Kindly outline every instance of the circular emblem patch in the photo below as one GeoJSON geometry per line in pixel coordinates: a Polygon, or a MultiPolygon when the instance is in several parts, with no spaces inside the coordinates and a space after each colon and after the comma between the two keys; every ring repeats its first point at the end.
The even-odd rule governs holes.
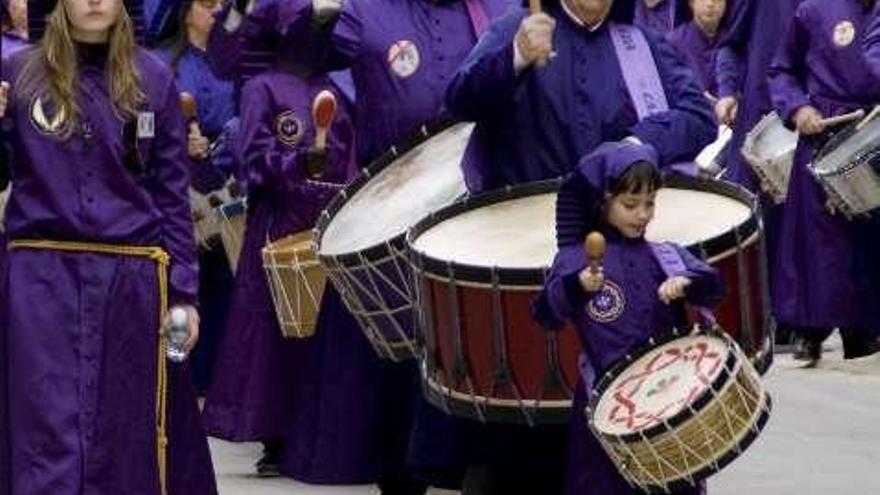
{"type": "Polygon", "coordinates": [[[388,62],[393,72],[401,78],[407,78],[414,74],[418,69],[420,62],[420,55],[417,46],[412,41],[406,40],[401,40],[394,43],[389,47],[388,54],[388,62]]]}
{"type": "Polygon", "coordinates": [[[591,298],[587,305],[587,312],[592,319],[598,322],[607,323],[614,321],[619,318],[623,311],[626,303],[623,292],[619,286],[610,280],[606,280],[603,285],[601,290],[591,298]]]}
{"type": "Polygon", "coordinates": [[[834,44],[838,47],[845,47],[850,45],[855,40],[855,28],[852,22],[847,20],[839,22],[834,28],[833,39],[834,44]]]}
{"type": "Polygon", "coordinates": [[[275,130],[277,139],[287,146],[294,147],[301,141],[305,130],[302,120],[297,117],[292,110],[287,110],[278,115],[275,120],[275,130]]]}

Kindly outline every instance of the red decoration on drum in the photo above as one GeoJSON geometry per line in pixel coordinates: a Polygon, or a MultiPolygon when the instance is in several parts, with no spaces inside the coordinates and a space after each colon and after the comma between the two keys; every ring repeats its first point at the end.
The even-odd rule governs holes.
{"type": "Polygon", "coordinates": [[[609,391],[613,401],[604,420],[610,425],[616,425],[616,429],[625,428],[631,432],[644,430],[663,423],[693,402],[709,388],[723,365],[725,356],[705,339],[682,346],[670,346],[655,354],[637,362],[609,391]]]}

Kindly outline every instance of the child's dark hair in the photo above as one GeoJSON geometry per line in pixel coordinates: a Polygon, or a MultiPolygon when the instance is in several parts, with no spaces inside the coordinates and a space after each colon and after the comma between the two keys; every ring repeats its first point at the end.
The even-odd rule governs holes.
{"type": "Polygon", "coordinates": [[[662,179],[660,173],[654,165],[646,162],[638,162],[633,164],[619,177],[610,183],[607,192],[612,196],[629,193],[635,194],[646,193],[653,193],[662,187],[662,179]]]}

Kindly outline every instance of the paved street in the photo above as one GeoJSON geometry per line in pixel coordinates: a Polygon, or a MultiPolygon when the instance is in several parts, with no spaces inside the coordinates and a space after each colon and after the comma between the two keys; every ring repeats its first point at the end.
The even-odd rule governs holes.
{"type": "MultiPolygon", "coordinates": [[[[774,401],[773,415],[763,435],[747,452],[724,471],[710,479],[710,495],[880,495],[880,357],[875,356],[847,363],[841,362],[839,342],[834,342],[819,369],[799,369],[788,355],[780,355],[766,382],[774,401]]],[[[379,493],[372,487],[312,487],[284,479],[262,480],[249,476],[258,448],[253,445],[235,445],[214,441],[213,446],[222,495],[363,495],[379,493]]],[[[435,491],[432,495],[451,495],[455,492],[435,491]]]]}

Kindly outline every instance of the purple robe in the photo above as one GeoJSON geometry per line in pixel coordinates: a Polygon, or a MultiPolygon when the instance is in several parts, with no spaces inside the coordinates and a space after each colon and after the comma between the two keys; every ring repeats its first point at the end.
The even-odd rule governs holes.
{"type": "Polygon", "coordinates": [[[657,5],[649,9],[644,0],[634,0],[635,7],[634,11],[633,24],[637,26],[653,30],[661,35],[665,35],[690,18],[690,11],[687,6],[687,0],[661,0],[657,5]]]}
{"type": "Polygon", "coordinates": [[[880,2],[875,7],[869,24],[864,35],[863,48],[868,67],[877,78],[880,79],[880,2]]]}
{"type": "MultiPolygon", "coordinates": [[[[247,226],[236,278],[232,304],[204,410],[205,425],[212,435],[232,441],[270,440],[284,437],[297,413],[296,389],[301,382],[316,379],[303,364],[312,358],[314,342],[282,338],[262,263],[261,250],[268,241],[311,228],[320,213],[337,188],[305,181],[304,160],[316,134],[310,114],[313,99],[321,89],[333,89],[329,79],[322,77],[304,80],[289,74],[273,71],[255,77],[245,85],[242,96],[242,115],[236,141],[238,160],[244,168],[249,189],[247,226]]],[[[349,108],[341,103],[336,118],[328,134],[329,163],[323,181],[344,184],[353,174],[353,139],[349,108]]],[[[325,326],[317,329],[317,333],[343,331],[348,329],[325,326]]]]}
{"type": "MultiPolygon", "coordinates": [[[[650,337],[664,335],[674,327],[682,328],[686,321],[683,305],[679,301],[668,306],[657,297],[657,287],[670,276],[686,276],[693,282],[686,290],[686,301],[706,308],[717,304],[723,292],[717,272],[682,248],[672,245],[665,246],[665,250],[676,254],[681,262],[677,268],[662,267],[653,246],[642,238],[634,239],[624,237],[611,226],[599,223],[598,214],[608,184],[637,162],[656,163],[656,153],[648,146],[635,147],[616,144],[606,144],[580,162],[574,174],[564,182],[558,197],[556,212],[557,239],[559,250],[544,289],[533,305],[534,316],[548,329],[560,329],[567,320],[576,324],[584,351],[581,380],[577,387],[573,410],[565,494],[570,495],[636,495],[641,493],[628,485],[588,428],[583,412],[586,405],[586,391],[593,388],[593,377],[600,376],[626,354],[646,344],[650,337]],[[586,232],[600,229],[606,237],[607,247],[602,263],[605,279],[603,289],[595,293],[585,293],[579,282],[579,274],[587,265],[587,257],[581,242],[586,232]]],[[[704,493],[702,486],[679,493],[679,495],[704,493]]]]}
{"type": "Polygon", "coordinates": [[[717,38],[710,38],[699,28],[695,22],[691,21],[677,28],[667,35],[667,39],[685,59],[688,65],[694,72],[701,87],[713,95],[717,96],[718,92],[716,69],[717,38]]]}
{"type": "MultiPolygon", "coordinates": [[[[146,259],[84,253],[24,249],[6,252],[5,271],[0,279],[0,332],[6,352],[0,357],[7,369],[0,381],[0,396],[13,397],[0,429],[8,434],[9,465],[0,468],[0,488],[17,495],[40,495],[94,493],[156,495],[159,485],[156,451],[156,393],[159,305],[155,262],[146,259]]],[[[198,269],[187,192],[189,169],[185,153],[183,118],[172,75],[157,58],[139,49],[135,59],[146,100],[139,111],[153,114],[155,135],[135,137],[136,119],[123,122],[107,97],[106,46],[81,47],[77,100],[82,114],[70,138],[49,137],[31,120],[31,97],[14,98],[7,113],[14,126],[11,137],[16,153],[13,184],[6,221],[8,239],[42,239],[162,247],[172,256],[169,272],[169,304],[193,303],[196,299],[198,269]]],[[[185,365],[168,364],[168,493],[217,493],[208,445],[200,423],[196,399],[185,365]]],[[[29,52],[18,52],[3,67],[15,81],[29,52]]]]}
{"type": "Polygon", "coordinates": [[[27,40],[10,33],[3,33],[0,42],[0,52],[4,61],[14,53],[29,46],[29,44],[27,40]]]}
{"type": "MultiPolygon", "coordinates": [[[[438,120],[445,112],[443,101],[445,91],[455,72],[476,42],[475,30],[463,1],[437,2],[422,0],[374,0],[367,2],[345,2],[334,28],[326,52],[318,54],[322,68],[331,70],[350,67],[358,99],[358,110],[356,118],[356,134],[359,163],[365,165],[395,144],[414,133],[423,125],[438,120]]],[[[483,5],[488,19],[493,19],[509,10],[514,2],[510,0],[483,0],[483,5]]]]}
{"type": "Polygon", "coordinates": [[[563,176],[584,156],[604,141],[617,141],[633,135],[656,148],[664,165],[693,159],[699,151],[713,140],[717,132],[712,111],[695,80],[692,71],[684,65],[674,48],[651,32],[645,32],[669,105],[669,110],[657,113],[640,121],[624,81],[607,22],[592,32],[578,25],[559,7],[553,7],[547,13],[556,20],[554,46],[557,56],[544,68],[528,67],[517,77],[513,68],[513,39],[526,10],[518,10],[493,23],[488,32],[459,70],[448,90],[447,103],[455,116],[478,123],[463,165],[467,187],[473,193],[514,184],[563,176]]]}
{"type": "MultiPolygon", "coordinates": [[[[773,287],[773,304],[776,317],[783,324],[812,328],[848,327],[872,331],[880,327],[871,307],[880,297],[875,281],[863,282],[853,263],[859,248],[855,240],[858,223],[830,213],[825,209],[826,194],[807,168],[817,150],[811,139],[801,138],[790,180],[788,198],[784,206],[773,287]]],[[[845,113],[861,107],[871,107],[880,102],[880,84],[865,67],[858,36],[867,27],[868,13],[857,0],[830,1],[807,0],[799,5],[793,22],[771,65],[770,89],[774,105],[782,120],[792,127],[794,113],[804,105],[813,105],[826,117],[845,113]]]]}

